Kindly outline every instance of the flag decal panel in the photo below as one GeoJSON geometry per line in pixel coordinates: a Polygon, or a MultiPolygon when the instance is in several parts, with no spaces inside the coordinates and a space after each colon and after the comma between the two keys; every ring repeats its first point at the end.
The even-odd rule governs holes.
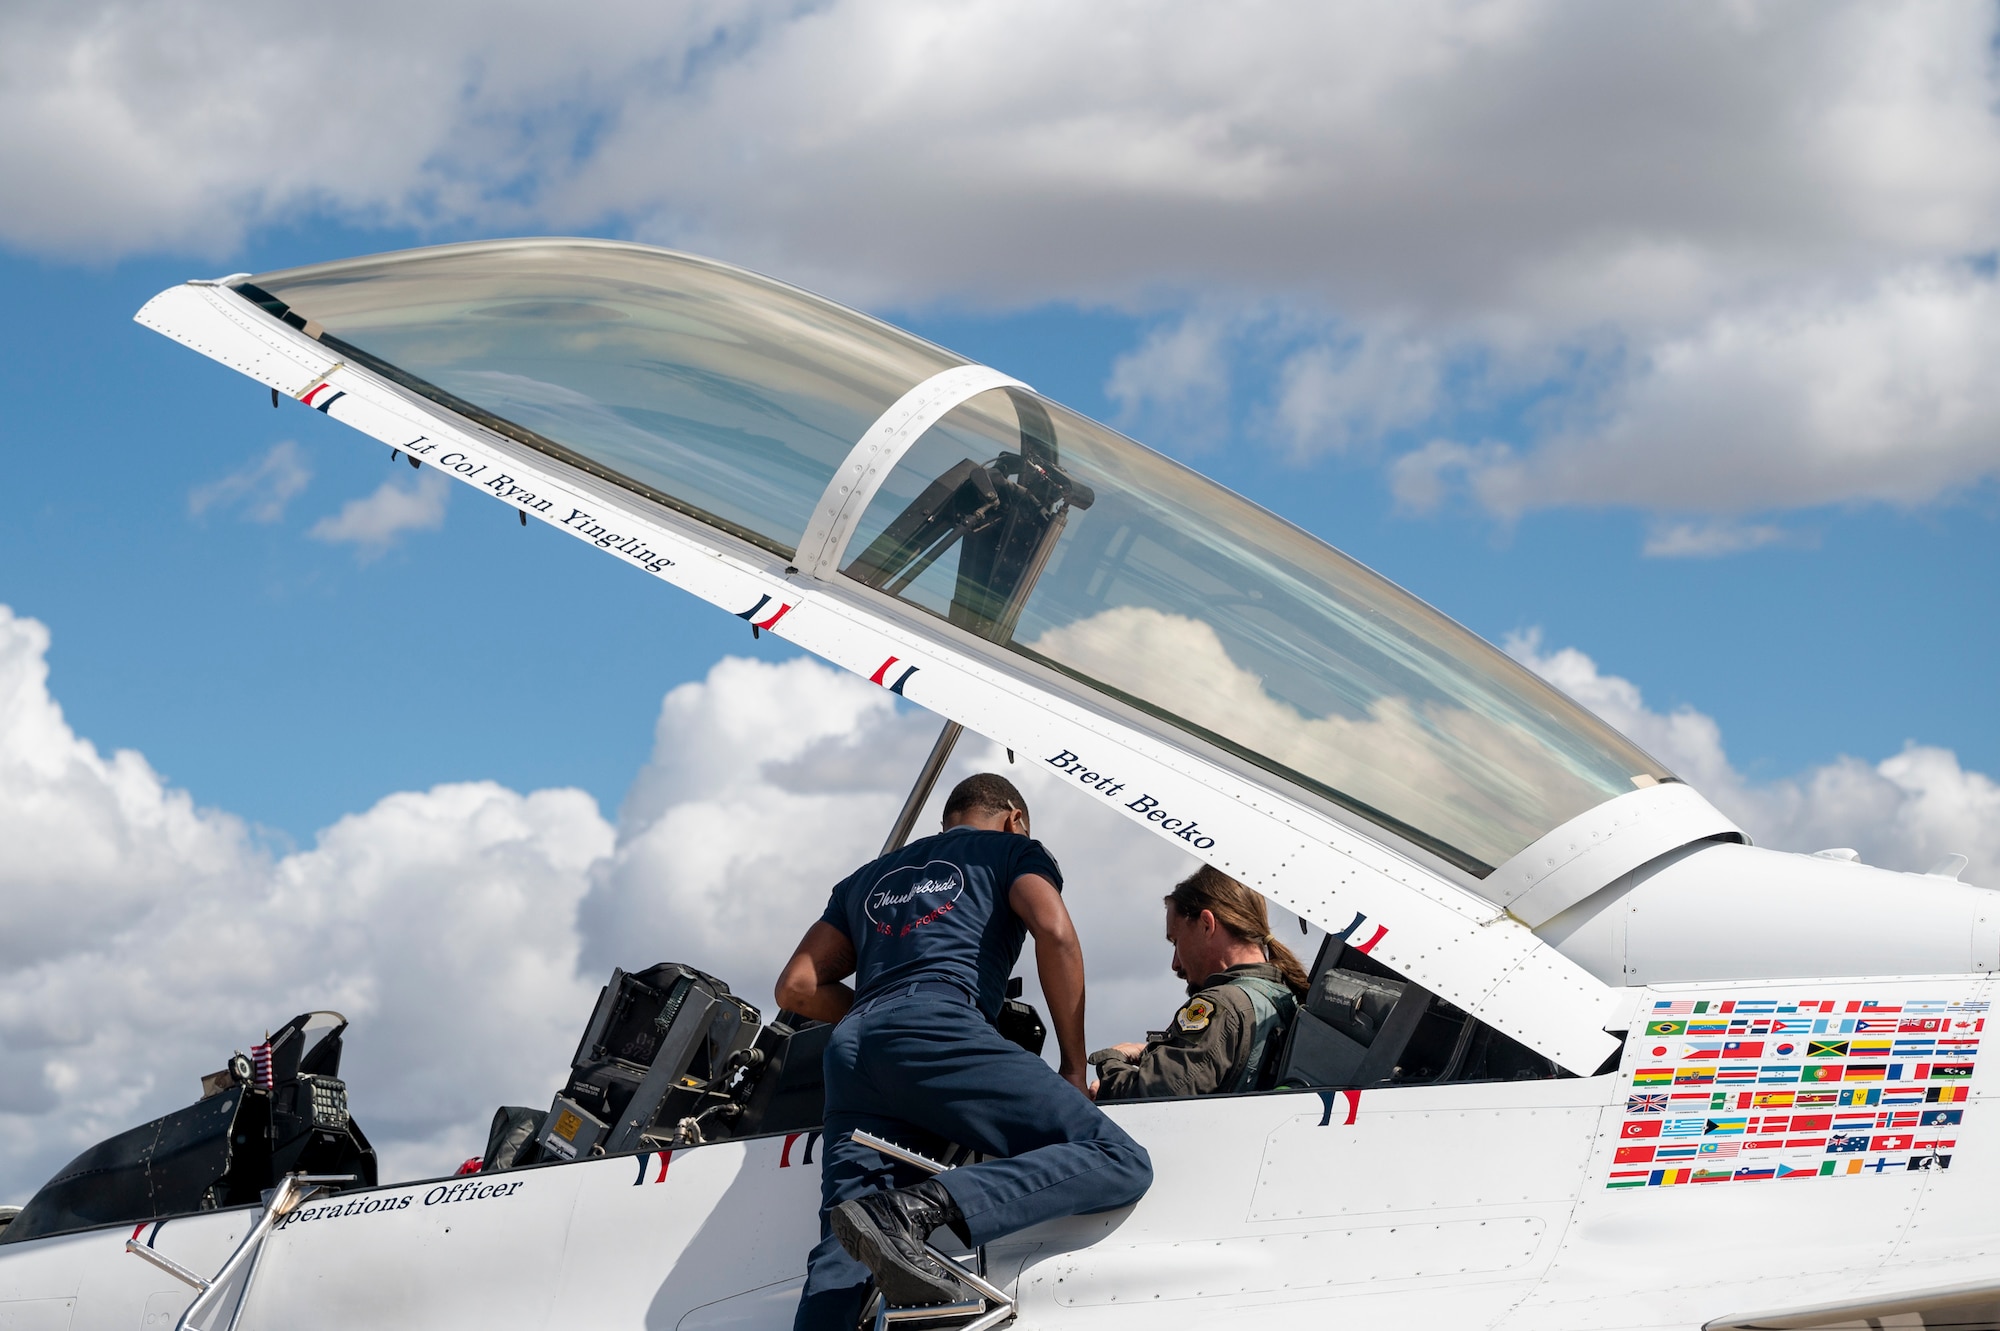
{"type": "Polygon", "coordinates": [[[1989,1004],[1977,999],[1921,998],[1899,1002],[1822,993],[1794,998],[1655,998],[1642,1005],[1626,1043],[1617,1144],[1606,1163],[1605,1187],[1616,1189],[1892,1174],[1950,1169],[1977,1065],[1989,1004]]]}

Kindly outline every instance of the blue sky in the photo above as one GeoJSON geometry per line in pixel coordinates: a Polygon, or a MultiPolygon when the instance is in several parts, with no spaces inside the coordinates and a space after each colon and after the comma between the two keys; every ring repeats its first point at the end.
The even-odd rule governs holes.
{"type": "MultiPolygon", "coordinates": [[[[616,236],[708,253],[818,290],[995,365],[1193,465],[1360,558],[1513,652],[1650,749],[1771,847],[1855,846],[1869,862],[1918,871],[1963,852],[1967,881],[2000,886],[2000,577],[2000,93],[1994,5],[1603,5],[1584,0],[1406,0],[1398,5],[1027,0],[727,0],[349,4],[310,12],[200,0],[72,0],[0,8],[0,952],[0,1202],[18,1201],[84,1145],[191,1099],[194,1077],[296,1010],[333,1005],[357,1020],[347,1079],[392,1177],[445,1171],[478,1148],[495,1103],[545,1104],[607,966],[682,957],[727,975],[756,1000],[830,883],[878,846],[932,722],[596,552],[425,471],[130,321],[172,282],[458,239],[531,233],[616,236]]],[[[1089,954],[1096,1044],[1159,1026],[1175,995],[1153,919],[1134,932],[1128,908],[1186,869],[1173,850],[1026,777],[1040,832],[1060,847],[1089,954]]]]}

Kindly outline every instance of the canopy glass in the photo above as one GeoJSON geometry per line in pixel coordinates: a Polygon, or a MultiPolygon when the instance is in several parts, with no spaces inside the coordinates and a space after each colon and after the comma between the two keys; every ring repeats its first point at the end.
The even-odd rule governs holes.
{"type": "MultiPolygon", "coordinates": [[[[1174,725],[1482,875],[1547,832],[1608,798],[1669,775],[1622,736],[1484,641],[1312,536],[1107,428],[1018,388],[975,396],[922,435],[883,484],[846,548],[843,573],[1174,725]]],[[[755,274],[669,252],[600,242],[540,241],[445,247],[262,275],[236,290],[358,360],[465,414],[789,558],[847,450],[903,391],[961,360],[897,329],[755,274]]]]}
{"type": "Polygon", "coordinates": [[[910,386],[964,359],[846,308],[731,266],[639,246],[579,240],[461,244],[262,274],[236,290],[276,312],[286,308],[338,350],[513,437],[569,454],[570,459],[786,557],[794,552],[815,502],[860,434],[910,386]]]}

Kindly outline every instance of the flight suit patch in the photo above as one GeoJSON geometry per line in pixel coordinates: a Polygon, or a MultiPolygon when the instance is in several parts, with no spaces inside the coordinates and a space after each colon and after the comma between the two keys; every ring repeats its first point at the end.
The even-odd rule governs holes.
{"type": "Polygon", "coordinates": [[[1191,1032],[1203,1030],[1208,1026],[1214,1011],[1213,1003],[1203,998],[1194,998],[1176,1014],[1176,1024],[1180,1029],[1191,1032]]]}

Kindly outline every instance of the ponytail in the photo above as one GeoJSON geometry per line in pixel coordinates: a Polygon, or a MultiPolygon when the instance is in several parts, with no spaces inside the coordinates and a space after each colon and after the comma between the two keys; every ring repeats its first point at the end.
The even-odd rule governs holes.
{"type": "Polygon", "coordinates": [[[1264,939],[1265,950],[1270,961],[1279,970],[1281,978],[1286,985],[1302,997],[1310,986],[1310,978],[1300,960],[1284,942],[1267,932],[1264,939]]]}
{"type": "Polygon", "coordinates": [[[1184,919],[1198,919],[1204,909],[1212,913],[1220,926],[1242,941],[1259,945],[1286,985],[1302,996],[1309,987],[1310,979],[1296,955],[1271,933],[1266,902],[1262,895],[1211,866],[1205,865],[1174,887],[1164,900],[1184,919]]]}

